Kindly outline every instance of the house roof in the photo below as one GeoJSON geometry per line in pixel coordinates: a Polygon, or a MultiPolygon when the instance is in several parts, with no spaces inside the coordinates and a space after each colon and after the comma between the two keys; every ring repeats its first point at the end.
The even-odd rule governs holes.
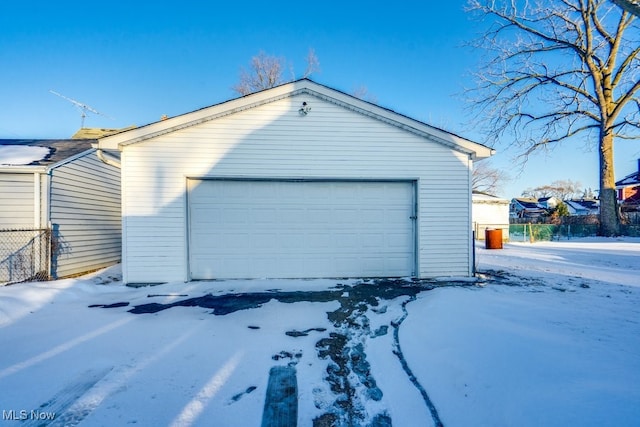
{"type": "Polygon", "coordinates": [[[576,199],[572,200],[565,200],[565,204],[577,211],[592,212],[597,212],[600,207],[600,203],[596,200],[586,199],[576,199]]]}
{"type": "Polygon", "coordinates": [[[156,122],[134,129],[98,139],[100,149],[120,149],[124,146],[133,144],[181,129],[197,125],[211,120],[299,94],[308,94],[398,127],[454,149],[468,154],[477,159],[487,158],[494,154],[494,150],[488,147],[382,107],[312,81],[308,79],[302,79],[191,112],[156,122]]]}
{"type": "Polygon", "coordinates": [[[640,171],[638,171],[628,175],[615,183],[616,188],[617,187],[624,187],[629,186],[636,185],[640,184],[640,171]]]}
{"type": "Polygon", "coordinates": [[[135,124],[126,128],[82,128],[77,131],[72,137],[72,139],[95,139],[111,135],[128,130],[134,129],[136,128],[135,124]]]}
{"type": "Polygon", "coordinates": [[[616,188],[617,187],[621,187],[634,186],[640,184],[640,159],[638,159],[638,170],[626,176],[620,180],[615,183],[616,188]]]}
{"type": "Polygon", "coordinates": [[[543,203],[548,201],[552,199],[554,199],[559,200],[556,197],[552,196],[548,197],[543,197],[538,199],[539,204],[540,203],[543,203]]]}
{"type": "Polygon", "coordinates": [[[599,209],[599,201],[591,199],[574,199],[565,201],[565,203],[570,204],[576,209],[595,210],[599,209]]]}
{"type": "MultiPolygon", "coordinates": [[[[70,158],[92,148],[92,144],[98,141],[94,139],[84,139],[80,140],[66,139],[0,139],[0,148],[5,147],[39,147],[46,148],[50,151],[43,150],[41,151],[44,155],[25,164],[24,162],[19,163],[20,166],[50,166],[70,158]]],[[[11,160],[8,158],[3,166],[12,166],[11,160]]],[[[0,159],[1,164],[3,159],[0,159]]]]}
{"type": "Polygon", "coordinates": [[[542,209],[537,200],[533,198],[514,198],[513,201],[516,202],[526,209],[542,209]]]}
{"type": "Polygon", "coordinates": [[[475,203],[499,204],[509,204],[509,200],[505,199],[489,194],[477,191],[472,191],[472,201],[475,203]]]}

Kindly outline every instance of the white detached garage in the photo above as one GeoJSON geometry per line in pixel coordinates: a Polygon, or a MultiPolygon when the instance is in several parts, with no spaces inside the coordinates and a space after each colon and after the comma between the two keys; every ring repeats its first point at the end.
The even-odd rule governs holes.
{"type": "Polygon", "coordinates": [[[143,283],[234,278],[402,277],[470,276],[472,270],[470,174],[473,160],[490,156],[488,148],[324,86],[304,79],[99,140],[101,150],[120,150],[122,169],[123,274],[126,283],[143,283]]]}

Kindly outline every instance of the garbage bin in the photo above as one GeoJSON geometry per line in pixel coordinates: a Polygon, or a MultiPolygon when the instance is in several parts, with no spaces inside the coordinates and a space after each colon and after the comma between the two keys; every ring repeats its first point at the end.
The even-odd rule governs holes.
{"type": "Polygon", "coordinates": [[[502,238],[503,236],[502,229],[485,229],[485,249],[503,249],[503,244],[502,238]]]}

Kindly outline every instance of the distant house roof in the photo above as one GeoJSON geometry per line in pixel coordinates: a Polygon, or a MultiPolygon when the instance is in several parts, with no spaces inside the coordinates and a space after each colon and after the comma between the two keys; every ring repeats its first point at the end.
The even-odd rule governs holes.
{"type": "Polygon", "coordinates": [[[93,143],[98,141],[94,139],[64,139],[60,140],[44,139],[0,139],[0,149],[4,148],[3,152],[9,152],[9,147],[19,148],[22,153],[25,147],[38,147],[47,148],[48,152],[45,150],[36,151],[31,149],[32,152],[42,152],[40,158],[34,157],[29,163],[21,162],[12,162],[11,158],[0,158],[0,166],[22,165],[35,166],[49,166],[81,153],[91,148],[93,143]]]}
{"type": "Polygon", "coordinates": [[[640,184],[640,159],[638,159],[638,170],[626,176],[620,180],[615,183],[616,188],[617,187],[624,187],[638,185],[640,184]]]}
{"type": "Polygon", "coordinates": [[[96,139],[104,137],[128,130],[135,129],[137,126],[133,125],[125,128],[109,129],[111,128],[82,128],[77,131],[72,137],[72,139],[96,139]]]}
{"type": "Polygon", "coordinates": [[[566,200],[565,203],[570,209],[575,211],[575,213],[592,214],[598,213],[599,207],[599,201],[592,199],[574,199],[572,200],[566,200]]]}
{"type": "Polygon", "coordinates": [[[639,185],[640,183],[640,171],[631,174],[618,181],[615,183],[616,187],[623,187],[635,185],[639,185]]]}
{"type": "Polygon", "coordinates": [[[541,209],[541,207],[538,203],[537,199],[531,198],[514,198],[513,201],[519,204],[524,208],[529,209],[541,209]]]}

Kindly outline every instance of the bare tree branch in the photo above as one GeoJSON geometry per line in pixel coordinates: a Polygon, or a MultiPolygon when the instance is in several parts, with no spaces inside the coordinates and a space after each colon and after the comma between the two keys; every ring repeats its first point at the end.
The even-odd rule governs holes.
{"type": "Polygon", "coordinates": [[[491,164],[486,160],[480,162],[474,163],[474,167],[472,173],[472,188],[474,192],[480,192],[495,195],[500,191],[503,185],[508,179],[508,175],[503,171],[491,166],[491,164]]]}

